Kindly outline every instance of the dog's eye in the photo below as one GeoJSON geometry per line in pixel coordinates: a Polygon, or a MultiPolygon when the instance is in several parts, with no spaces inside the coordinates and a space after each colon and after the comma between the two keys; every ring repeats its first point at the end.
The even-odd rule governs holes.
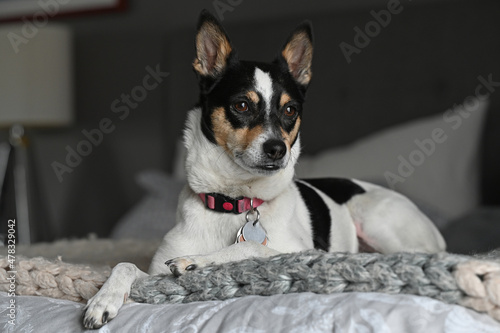
{"type": "Polygon", "coordinates": [[[240,112],[244,112],[248,111],[249,107],[248,108],[248,103],[244,101],[241,101],[236,103],[235,102],[234,107],[235,109],[240,112]]]}
{"type": "Polygon", "coordinates": [[[285,109],[285,115],[289,117],[293,117],[294,116],[296,112],[296,108],[295,108],[292,106],[287,106],[285,109]]]}

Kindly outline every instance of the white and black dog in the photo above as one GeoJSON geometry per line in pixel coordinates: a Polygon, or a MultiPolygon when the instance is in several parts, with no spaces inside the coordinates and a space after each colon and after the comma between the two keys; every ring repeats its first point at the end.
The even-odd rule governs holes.
{"type": "MultiPolygon", "coordinates": [[[[269,256],[284,252],[293,252],[315,248],[331,251],[359,252],[360,248],[383,253],[402,251],[437,252],[445,251],[445,242],[434,225],[416,206],[403,196],[387,189],[361,181],[345,179],[294,180],[294,166],[300,154],[300,126],[302,119],[304,96],[312,75],[311,64],[313,51],[311,26],[308,22],[300,25],[290,36],[275,61],[268,63],[240,61],[223,28],[212,15],[205,11],[200,16],[196,38],[196,58],[193,65],[198,76],[201,90],[199,105],[189,112],[185,131],[186,165],[188,184],[180,195],[177,214],[177,224],[165,237],[150,266],[149,274],[172,273],[177,275],[213,263],[218,264],[258,256],[269,256]]],[[[110,277],[97,294],[88,302],[84,314],[84,326],[97,329],[116,316],[128,294],[134,281],[148,275],[131,263],[121,263],[114,268],[110,277]]]]}

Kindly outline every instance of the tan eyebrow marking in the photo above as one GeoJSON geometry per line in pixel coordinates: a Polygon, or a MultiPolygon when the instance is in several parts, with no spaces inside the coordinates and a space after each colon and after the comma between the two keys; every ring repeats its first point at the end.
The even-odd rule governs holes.
{"type": "Polygon", "coordinates": [[[291,101],[291,97],[286,93],[282,93],[280,100],[280,107],[282,107],[286,104],[291,101]]]}
{"type": "Polygon", "coordinates": [[[248,91],[246,94],[246,95],[254,104],[258,104],[260,100],[258,94],[254,91],[248,91]]]}

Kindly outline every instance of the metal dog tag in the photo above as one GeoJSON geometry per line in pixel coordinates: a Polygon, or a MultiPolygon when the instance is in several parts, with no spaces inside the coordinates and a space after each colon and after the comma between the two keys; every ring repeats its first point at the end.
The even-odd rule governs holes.
{"type": "Polygon", "coordinates": [[[267,245],[267,238],[266,233],[259,221],[260,217],[259,211],[255,208],[247,212],[246,219],[247,221],[244,226],[239,229],[236,239],[236,244],[241,242],[250,240],[255,241],[264,245],[267,245]],[[254,213],[253,212],[257,213],[255,221],[250,221],[250,213],[254,213]]]}
{"type": "Polygon", "coordinates": [[[250,240],[255,241],[264,245],[268,244],[267,243],[267,238],[265,230],[261,226],[259,221],[254,222],[247,222],[239,231],[237,235],[237,243],[250,240]]]}

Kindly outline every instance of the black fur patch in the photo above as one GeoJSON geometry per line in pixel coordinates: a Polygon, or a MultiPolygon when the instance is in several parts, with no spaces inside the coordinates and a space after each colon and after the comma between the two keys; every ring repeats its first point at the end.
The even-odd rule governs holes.
{"type": "Polygon", "coordinates": [[[311,185],[321,191],[327,195],[339,205],[343,204],[350,200],[354,195],[362,194],[366,192],[363,188],[352,181],[348,179],[342,178],[322,178],[318,179],[304,179],[303,181],[311,185]]]}
{"type": "Polygon", "coordinates": [[[296,184],[301,196],[305,203],[310,214],[313,236],[313,241],[315,249],[320,249],[328,252],[330,245],[330,240],[331,218],[329,209],[318,193],[313,189],[306,185],[296,180],[296,184]]]}
{"type": "Polygon", "coordinates": [[[279,62],[267,63],[244,61],[230,61],[225,71],[212,86],[210,90],[204,91],[202,85],[199,104],[202,108],[202,128],[205,135],[212,143],[216,143],[214,135],[211,114],[216,108],[224,107],[226,118],[234,129],[245,128],[251,129],[258,125],[268,125],[277,137],[281,136],[281,129],[288,133],[292,131],[298,118],[302,115],[302,104],[304,100],[304,88],[298,85],[289,74],[288,70],[284,71],[279,62]],[[254,89],[254,76],[256,67],[269,74],[273,82],[274,95],[271,101],[271,111],[268,124],[265,123],[265,113],[261,96],[260,105],[256,105],[245,96],[247,92],[254,89]],[[292,100],[289,104],[296,108],[297,112],[296,117],[286,117],[278,101],[284,91],[291,96],[292,100]],[[250,107],[246,113],[237,112],[232,105],[240,101],[246,101],[250,107]]]}

